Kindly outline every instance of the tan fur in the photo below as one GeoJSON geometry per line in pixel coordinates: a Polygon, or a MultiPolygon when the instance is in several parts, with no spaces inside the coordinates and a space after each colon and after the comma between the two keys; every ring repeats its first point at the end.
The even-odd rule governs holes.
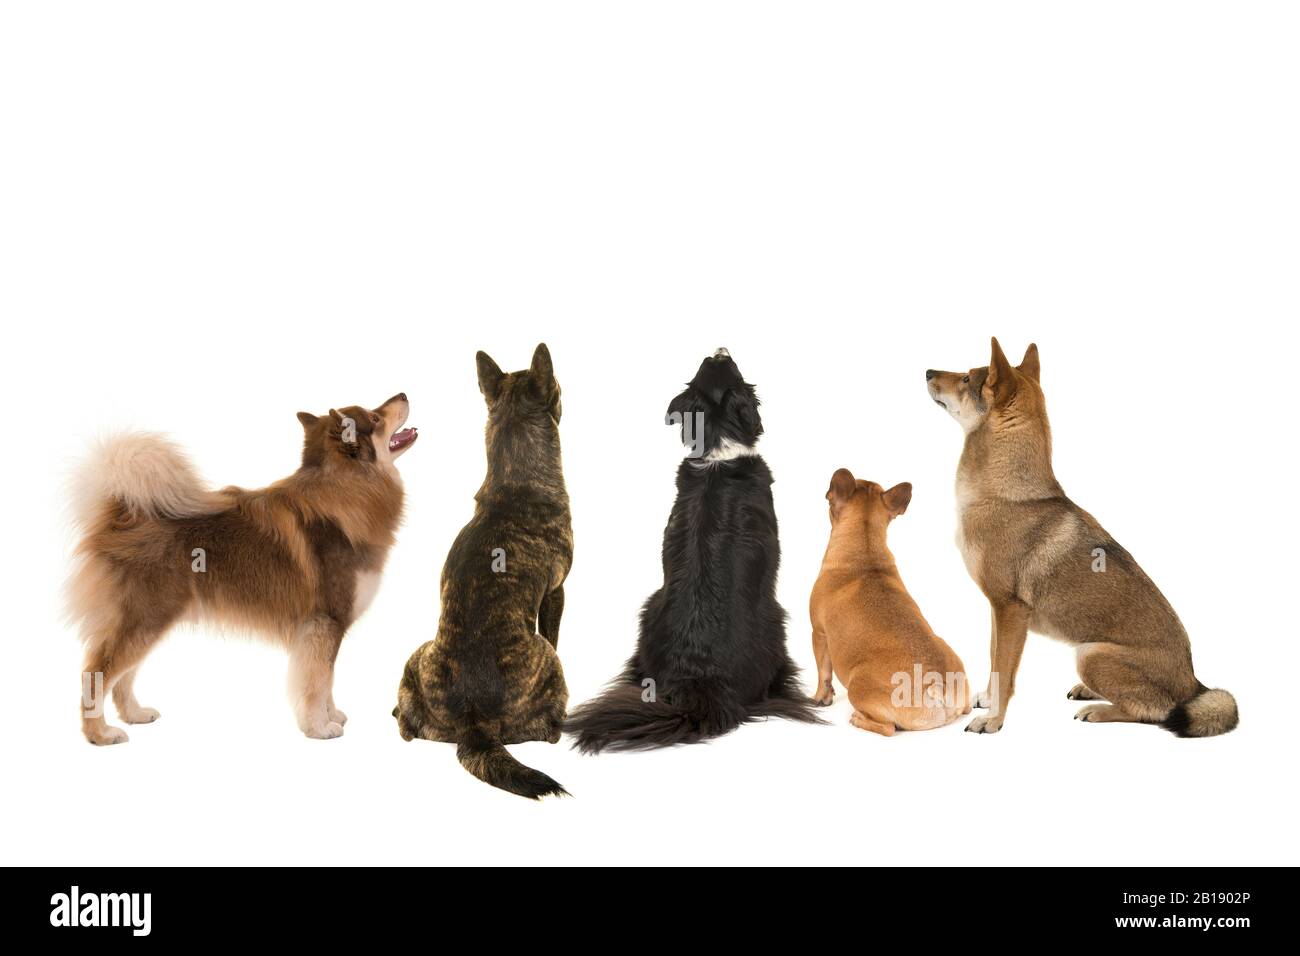
{"type": "MultiPolygon", "coordinates": [[[[391,451],[389,444],[410,410],[403,394],[372,410],[354,406],[321,418],[300,412],[305,432],[302,467],[291,476],[263,489],[205,489],[182,452],[168,440],[149,434],[125,434],[103,444],[77,477],[76,517],[81,533],[68,595],[70,616],[79,623],[86,650],[84,673],[113,696],[121,718],[128,723],[152,722],[159,712],[140,706],[134,695],[134,671],[171,626],[184,620],[248,630],[283,644],[290,651],[290,690],[301,729],[311,738],[340,736],[345,716],[333,705],[333,664],[344,634],[372,597],[401,515],[403,492],[393,461],[415,438],[391,451]],[[351,415],[358,423],[355,441],[349,440],[342,425],[351,415]],[[201,549],[203,565],[196,565],[195,549],[201,549]]],[[[126,733],[106,723],[101,700],[83,710],[83,733],[94,744],[125,742],[126,733]]]]}
{"type": "Polygon", "coordinates": [[[850,723],[860,728],[891,737],[896,729],[921,730],[942,726],[971,711],[964,666],[954,651],[931,629],[904,585],[886,541],[887,525],[905,510],[912,494],[909,483],[886,490],[873,482],[856,480],[846,468],[836,471],[827,494],[832,526],[830,540],[810,601],[814,653],[817,661],[819,685],[814,700],[824,706],[833,701],[832,673],[846,688],[854,711],[850,723]],[[926,681],[927,674],[943,678],[942,688],[926,681]]]}
{"type": "Polygon", "coordinates": [[[994,338],[990,365],[964,373],[928,371],[929,395],[961,424],[966,436],[955,485],[960,523],[956,540],[969,572],[991,603],[992,617],[990,684],[975,703],[992,711],[972,721],[967,730],[991,734],[1002,727],[1027,633],[1030,629],[1074,645],[1081,683],[1067,695],[1073,699],[1108,701],[1083,707],[1076,716],[1088,722],[1129,721],[1160,723],[1184,736],[1204,736],[1233,729],[1237,721],[1236,703],[1226,691],[1209,691],[1194,677],[1189,640],[1173,608],[1133,559],[1092,516],[1069,500],[1056,480],[1051,463],[1052,441],[1040,379],[1038,347],[1030,345],[1019,367],[1012,367],[994,338]]]}

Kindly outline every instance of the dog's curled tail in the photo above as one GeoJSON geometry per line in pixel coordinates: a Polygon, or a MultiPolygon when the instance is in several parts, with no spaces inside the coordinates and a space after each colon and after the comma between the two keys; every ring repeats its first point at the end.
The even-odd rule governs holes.
{"type": "Polygon", "coordinates": [[[548,795],[570,795],[559,783],[545,774],[521,764],[511,755],[500,742],[492,740],[477,730],[471,730],[457,745],[457,757],[462,766],[474,776],[494,787],[535,800],[548,795]]]}
{"type": "Polygon", "coordinates": [[[91,528],[100,517],[106,504],[117,502],[138,517],[184,517],[215,510],[218,506],[216,495],[205,487],[188,458],[180,448],[164,436],[151,433],[134,432],[118,434],[102,440],[74,473],[71,490],[75,521],[83,528],[91,528]]]}
{"type": "Polygon", "coordinates": [[[1209,737],[1226,733],[1238,726],[1238,709],[1234,698],[1227,690],[1203,688],[1189,700],[1175,707],[1160,725],[1180,737],[1209,737]]]}

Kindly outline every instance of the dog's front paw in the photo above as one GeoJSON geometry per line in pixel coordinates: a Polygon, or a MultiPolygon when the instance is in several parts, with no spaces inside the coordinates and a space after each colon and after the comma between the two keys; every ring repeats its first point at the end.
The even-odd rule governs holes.
{"type": "Polygon", "coordinates": [[[121,713],[122,720],[129,724],[141,724],[154,722],[160,717],[160,713],[157,709],[138,706],[121,713]]]}
{"type": "Polygon", "coordinates": [[[1105,716],[1111,713],[1114,709],[1112,705],[1103,703],[1104,704],[1091,704],[1080,709],[1075,715],[1075,719],[1086,722],[1098,722],[1105,716]]]}
{"type": "Polygon", "coordinates": [[[1104,698],[1094,692],[1083,683],[1077,683],[1067,694],[1067,699],[1074,700],[1103,700],[1104,698]]]}
{"type": "Polygon", "coordinates": [[[979,709],[990,709],[992,702],[992,696],[989,690],[986,689],[975,694],[971,700],[971,707],[979,709]]]}
{"type": "Polygon", "coordinates": [[[309,727],[304,729],[304,733],[308,738],[317,739],[331,739],[342,736],[344,732],[343,725],[331,720],[318,727],[309,727]]]}
{"type": "Polygon", "coordinates": [[[346,713],[332,706],[328,710],[329,721],[341,725],[345,725],[348,719],[346,713]]]}
{"type": "Polygon", "coordinates": [[[1003,717],[988,715],[974,718],[965,728],[966,732],[985,734],[997,733],[1002,728],[1003,722],[1003,717]]]}
{"type": "Polygon", "coordinates": [[[828,686],[820,687],[812,699],[819,706],[827,706],[833,703],[834,697],[834,692],[832,687],[828,686]]]}

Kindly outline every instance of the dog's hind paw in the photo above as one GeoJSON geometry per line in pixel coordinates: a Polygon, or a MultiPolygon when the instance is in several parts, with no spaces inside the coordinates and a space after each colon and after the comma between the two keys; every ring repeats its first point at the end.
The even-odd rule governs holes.
{"type": "Polygon", "coordinates": [[[161,716],[159,711],[153,708],[137,706],[121,714],[122,720],[129,724],[144,724],[154,722],[161,716]]]}
{"type": "Polygon", "coordinates": [[[1002,727],[1004,719],[1000,716],[982,716],[974,718],[965,728],[966,732],[982,734],[988,734],[997,733],[1002,727]]]}
{"type": "Polygon", "coordinates": [[[98,746],[105,746],[124,743],[128,742],[129,738],[126,732],[119,728],[111,726],[105,726],[103,730],[93,733],[88,733],[87,738],[89,742],[98,746]]]}
{"type": "Polygon", "coordinates": [[[317,728],[308,728],[304,730],[304,734],[309,738],[316,739],[331,739],[339,737],[343,735],[344,729],[343,725],[334,721],[329,721],[322,726],[317,728]]]}
{"type": "Polygon", "coordinates": [[[1105,700],[1102,696],[1096,693],[1082,683],[1077,683],[1067,694],[1067,699],[1074,700],[1105,700]]]}

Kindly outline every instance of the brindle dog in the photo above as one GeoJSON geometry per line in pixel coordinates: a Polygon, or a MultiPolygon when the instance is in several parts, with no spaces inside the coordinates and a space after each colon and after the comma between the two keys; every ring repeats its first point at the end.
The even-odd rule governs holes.
{"type": "Polygon", "coordinates": [[[560,392],[547,346],[540,344],[528,370],[505,374],[484,351],[477,354],[479,384],[489,409],[486,437],[488,466],[486,479],[476,495],[476,513],[454,541],[441,576],[441,619],[436,638],[420,647],[407,662],[394,712],[402,737],[457,743],[457,758],[470,773],[493,786],[530,798],[567,793],[555,780],[516,761],[502,745],[537,740],[558,743],[567,704],[567,690],[556,648],[564,598],[563,585],[571,565],[573,544],[568,497],[562,473],[558,426],[561,414],[560,392]]]}

